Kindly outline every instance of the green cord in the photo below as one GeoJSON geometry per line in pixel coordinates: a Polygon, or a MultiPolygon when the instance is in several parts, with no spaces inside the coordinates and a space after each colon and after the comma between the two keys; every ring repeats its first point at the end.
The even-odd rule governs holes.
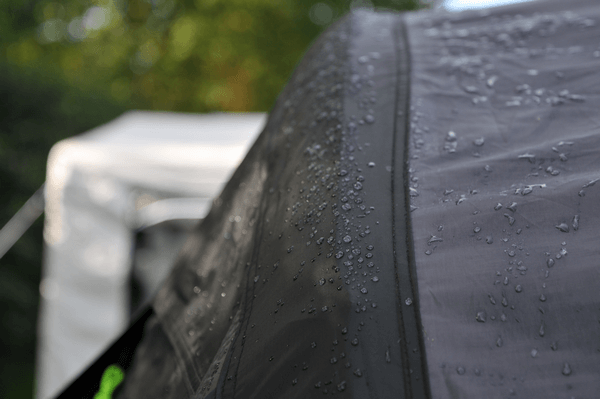
{"type": "Polygon", "coordinates": [[[123,381],[124,377],[124,372],[119,366],[115,365],[111,365],[107,367],[102,376],[99,392],[95,394],[94,399],[112,399],[112,395],[117,386],[123,381]]]}

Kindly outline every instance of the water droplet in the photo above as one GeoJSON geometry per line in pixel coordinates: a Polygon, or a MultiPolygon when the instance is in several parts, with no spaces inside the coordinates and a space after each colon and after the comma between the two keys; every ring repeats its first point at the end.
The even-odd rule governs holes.
{"type": "Polygon", "coordinates": [[[364,118],[367,123],[372,124],[375,120],[376,119],[372,116],[374,115],[369,114],[364,117],[364,118]]]}
{"type": "Polygon", "coordinates": [[[354,375],[357,377],[362,377],[362,372],[358,367],[355,371],[354,369],[354,375]]]}
{"type": "Polygon", "coordinates": [[[563,366],[562,373],[563,375],[567,376],[571,375],[572,371],[572,370],[569,364],[565,362],[563,366]]]}
{"type": "Polygon", "coordinates": [[[389,348],[386,350],[385,357],[387,363],[391,363],[391,357],[390,353],[389,348]]]}
{"type": "Polygon", "coordinates": [[[522,287],[520,284],[515,286],[515,291],[518,293],[522,292],[522,287]]]}
{"type": "Polygon", "coordinates": [[[368,292],[367,288],[363,287],[364,288],[360,288],[362,289],[360,290],[362,294],[367,294],[368,292]]]}
{"type": "Polygon", "coordinates": [[[545,328],[543,322],[540,326],[539,330],[539,334],[542,338],[545,334],[545,328]]]}
{"type": "Polygon", "coordinates": [[[566,223],[562,223],[560,224],[555,226],[555,228],[556,228],[562,232],[566,232],[565,233],[569,232],[569,227],[566,223]]]}
{"type": "Polygon", "coordinates": [[[586,96],[577,94],[571,94],[568,96],[569,100],[576,102],[585,102],[586,98],[586,96]]]}
{"type": "Polygon", "coordinates": [[[492,295],[493,294],[488,294],[489,299],[491,303],[491,304],[495,305],[496,304],[496,300],[495,299],[492,295]]]}
{"type": "Polygon", "coordinates": [[[375,167],[376,163],[375,165],[375,162],[369,162],[368,165],[368,167],[373,168],[371,167],[375,167]]]}
{"type": "Polygon", "coordinates": [[[311,348],[313,348],[313,349],[317,347],[317,346],[316,342],[312,342],[311,344],[311,348]]]}
{"type": "Polygon", "coordinates": [[[376,276],[375,275],[372,279],[373,282],[378,282],[379,280],[380,279],[376,276]]]}
{"type": "Polygon", "coordinates": [[[482,229],[478,226],[476,226],[473,231],[475,232],[473,233],[479,233],[481,230],[482,229]]]}
{"type": "Polygon", "coordinates": [[[332,357],[330,360],[331,365],[332,364],[336,364],[338,360],[337,359],[336,357],[332,357]]]}
{"type": "Polygon", "coordinates": [[[508,214],[504,214],[504,218],[505,216],[508,220],[509,225],[511,226],[515,223],[515,219],[511,216],[508,214]]]}
{"type": "Polygon", "coordinates": [[[547,298],[546,297],[544,294],[541,294],[539,298],[539,299],[541,302],[545,302],[547,298]]]}
{"type": "Polygon", "coordinates": [[[503,313],[502,312],[500,319],[502,320],[500,321],[506,322],[507,318],[507,316],[503,313]]]}
{"type": "Polygon", "coordinates": [[[474,145],[477,146],[483,146],[485,142],[485,140],[482,136],[481,138],[475,139],[473,142],[474,145]]]}
{"type": "Polygon", "coordinates": [[[497,338],[496,345],[498,347],[502,347],[503,345],[503,340],[500,336],[497,338]]]}
{"type": "Polygon", "coordinates": [[[532,349],[531,353],[530,354],[532,358],[535,358],[537,356],[538,352],[538,350],[536,349],[532,349]]]}
{"type": "Polygon", "coordinates": [[[352,241],[352,239],[350,235],[347,235],[343,237],[343,241],[346,243],[348,243],[352,241]]]}
{"type": "Polygon", "coordinates": [[[405,304],[408,306],[410,306],[412,303],[412,299],[410,298],[406,298],[405,300],[405,304]]]}
{"type": "Polygon", "coordinates": [[[357,346],[359,343],[358,338],[355,338],[351,340],[351,344],[354,346],[357,346]]]}
{"type": "Polygon", "coordinates": [[[533,190],[533,187],[532,186],[528,186],[524,188],[521,193],[522,193],[523,196],[530,194],[533,190]]]}
{"type": "Polygon", "coordinates": [[[549,268],[553,267],[555,263],[554,259],[550,258],[547,260],[547,264],[548,268],[549,268]]]}
{"type": "Polygon", "coordinates": [[[486,243],[489,244],[493,244],[494,240],[493,242],[493,237],[491,236],[487,236],[486,239],[486,243]]]}
{"type": "Polygon", "coordinates": [[[526,159],[531,163],[535,163],[535,159],[536,159],[534,154],[526,153],[521,155],[520,156],[519,154],[518,159],[526,159]]]}
{"type": "Polygon", "coordinates": [[[476,315],[476,319],[478,322],[482,322],[482,323],[486,321],[486,313],[483,311],[478,311],[476,315]]]}
{"type": "Polygon", "coordinates": [[[459,375],[464,375],[466,371],[464,367],[460,366],[458,366],[456,370],[459,375]]]}
{"type": "Polygon", "coordinates": [[[337,386],[337,389],[339,392],[343,392],[346,388],[346,381],[344,381],[340,382],[337,386]]]}
{"type": "Polygon", "coordinates": [[[580,216],[579,215],[575,215],[573,218],[572,225],[574,231],[577,231],[579,228],[579,220],[580,216]]]}
{"type": "Polygon", "coordinates": [[[557,342],[552,342],[550,346],[553,351],[556,351],[558,349],[557,344],[557,342]]]}
{"type": "Polygon", "coordinates": [[[319,281],[319,283],[321,286],[325,284],[326,282],[327,281],[323,278],[322,277],[319,281]]]}
{"type": "Polygon", "coordinates": [[[427,244],[430,245],[433,243],[438,242],[443,242],[443,239],[439,237],[432,235],[430,235],[430,239],[428,240],[427,244]]]}
{"type": "Polygon", "coordinates": [[[297,379],[293,379],[292,381],[292,385],[296,385],[298,381],[297,379]]]}
{"type": "Polygon", "coordinates": [[[513,212],[517,211],[516,210],[517,203],[516,202],[512,202],[508,207],[507,205],[507,209],[508,209],[513,212]]]}

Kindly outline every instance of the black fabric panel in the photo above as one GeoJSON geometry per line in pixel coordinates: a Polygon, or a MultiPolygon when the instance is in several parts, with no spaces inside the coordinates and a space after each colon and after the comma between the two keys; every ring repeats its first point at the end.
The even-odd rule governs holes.
{"type": "Polygon", "coordinates": [[[269,162],[264,193],[261,203],[261,230],[254,244],[244,291],[242,328],[234,344],[222,397],[294,398],[326,393],[352,397],[347,386],[353,376],[344,354],[352,347],[342,331],[352,310],[347,291],[341,285],[334,255],[337,239],[335,219],[339,175],[340,141],[343,136],[344,109],[343,102],[346,54],[349,37],[350,19],[345,19],[318,40],[302,62],[270,115],[271,128],[262,133],[268,138],[270,146],[263,148],[259,156],[269,162]]]}
{"type": "Polygon", "coordinates": [[[412,57],[412,67],[410,177],[412,192],[412,221],[421,311],[433,398],[596,398],[600,389],[600,273],[599,260],[600,185],[592,183],[600,178],[600,101],[599,2],[586,0],[569,1],[541,1],[488,11],[453,14],[424,12],[408,17],[408,31],[412,57]]]}

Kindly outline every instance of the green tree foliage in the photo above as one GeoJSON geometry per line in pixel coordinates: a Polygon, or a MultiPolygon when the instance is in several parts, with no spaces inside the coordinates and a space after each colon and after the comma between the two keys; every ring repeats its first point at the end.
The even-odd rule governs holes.
{"type": "Polygon", "coordinates": [[[376,6],[394,9],[415,9],[417,0],[330,0],[326,1],[294,0],[71,0],[62,1],[42,0],[4,0],[10,2],[0,17],[0,33],[5,59],[14,65],[47,69],[73,86],[89,91],[96,91],[137,108],[199,112],[218,110],[229,111],[264,111],[268,110],[296,64],[312,40],[329,24],[344,14],[353,6],[376,6]]]}
{"type": "MultiPolygon", "coordinates": [[[[52,145],[62,139],[88,130],[114,118],[127,109],[171,110],[185,112],[236,111],[268,111],[306,49],[319,33],[353,7],[362,6],[404,10],[417,9],[417,0],[4,0],[0,4],[0,224],[4,225],[44,181],[47,156],[52,145]]],[[[34,364],[42,248],[42,220],[38,220],[24,237],[0,261],[0,398],[30,398],[34,388],[34,364]]]]}

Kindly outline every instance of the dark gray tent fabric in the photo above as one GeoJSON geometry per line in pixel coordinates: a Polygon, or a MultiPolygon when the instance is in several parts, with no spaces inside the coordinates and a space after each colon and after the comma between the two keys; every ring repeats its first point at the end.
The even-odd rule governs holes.
{"type": "Polygon", "coordinates": [[[418,183],[411,204],[417,208],[412,214],[421,315],[433,398],[519,397],[524,398],[592,398],[600,396],[600,187],[594,184],[600,177],[600,4],[596,1],[536,2],[487,14],[473,13],[454,17],[418,15],[409,20],[409,34],[412,54],[411,179],[418,183]]]}
{"type": "MultiPolygon", "coordinates": [[[[600,391],[600,268],[599,260],[600,176],[600,3],[578,0],[569,2],[544,1],[497,9],[454,14],[426,11],[414,15],[355,11],[327,30],[306,54],[271,112],[267,126],[186,246],[143,323],[144,332],[130,338],[124,383],[116,390],[116,398],[301,398],[331,396],[353,398],[597,398],[600,391]]],[[[78,386],[97,377],[97,372],[81,375],[78,386]]]]}

